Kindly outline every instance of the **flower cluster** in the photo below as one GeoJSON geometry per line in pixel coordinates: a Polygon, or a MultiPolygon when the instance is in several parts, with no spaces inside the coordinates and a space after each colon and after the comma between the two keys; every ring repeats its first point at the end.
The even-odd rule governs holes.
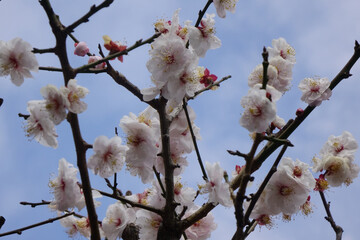
{"type": "Polygon", "coordinates": [[[37,100],[29,101],[27,109],[30,115],[27,119],[27,124],[26,128],[27,136],[35,138],[41,145],[57,148],[58,144],[55,126],[61,123],[66,117],[67,110],[73,113],[79,114],[87,109],[87,104],[80,100],[85,97],[89,91],[84,87],[77,85],[77,81],[75,79],[71,79],[66,87],[62,87],[59,89],[55,86],[50,84],[42,88],[40,91],[45,100],[37,100]]]}
{"type": "Polygon", "coordinates": [[[291,84],[292,76],[292,69],[295,62],[295,50],[282,38],[272,40],[272,47],[268,47],[267,51],[269,52],[269,64],[267,70],[267,80],[265,88],[263,87],[264,75],[263,64],[257,65],[248,78],[248,84],[251,89],[249,90],[248,95],[243,97],[241,101],[244,111],[240,119],[240,124],[251,132],[256,132],[258,133],[265,132],[269,126],[280,128],[284,125],[284,120],[276,115],[276,106],[275,102],[288,90],[291,84]]]}
{"type": "MultiPolygon", "coordinates": [[[[158,118],[158,114],[153,108],[149,107],[137,116],[131,112],[129,116],[124,116],[119,123],[121,127],[127,136],[127,148],[125,161],[127,168],[132,175],[140,177],[143,183],[148,183],[152,181],[154,175],[153,169],[155,166],[157,170],[164,175],[164,170],[163,159],[159,154],[162,150],[160,135],[160,123],[158,118]]],[[[170,152],[173,163],[178,166],[174,173],[176,176],[182,173],[184,169],[184,167],[188,165],[185,154],[191,153],[194,149],[186,118],[184,111],[180,111],[177,116],[173,118],[169,131],[170,135],[170,152]]],[[[196,117],[194,112],[189,106],[188,110],[191,121],[194,121],[195,117],[196,117]]],[[[199,131],[195,124],[191,124],[197,138],[200,138],[199,131]]]]}
{"type": "MultiPolygon", "coordinates": [[[[324,181],[326,180],[328,185],[335,187],[341,186],[343,184],[348,185],[352,183],[353,179],[357,177],[359,173],[360,169],[358,165],[354,163],[355,153],[358,147],[358,145],[351,133],[345,131],[339,136],[335,136],[331,135],[328,140],[324,145],[320,152],[320,158],[314,156],[313,160],[314,164],[312,168],[314,172],[323,172],[320,177],[318,181],[324,181]]],[[[317,190],[323,190],[320,184],[317,190]]],[[[324,182],[321,183],[324,185],[324,182]]]]}
{"type": "Polygon", "coordinates": [[[29,72],[32,71],[37,72],[39,67],[38,63],[35,56],[32,52],[33,49],[30,44],[26,42],[19,38],[15,38],[7,42],[0,41],[0,76],[5,76],[10,75],[11,80],[16,86],[20,86],[24,82],[24,78],[32,78],[32,74],[29,72]]]}
{"type": "Polygon", "coordinates": [[[201,21],[201,27],[197,28],[190,26],[188,22],[183,26],[179,25],[179,9],[173,15],[172,21],[159,20],[155,25],[156,30],[162,33],[154,42],[149,53],[151,57],[146,66],[151,74],[151,79],[155,86],[141,90],[145,101],[149,101],[155,98],[159,94],[163,97],[169,100],[167,108],[169,113],[181,103],[184,97],[193,97],[195,92],[207,86],[215,80],[217,76],[209,74],[209,70],[202,67],[197,66],[199,57],[204,57],[208,49],[214,49],[220,47],[221,43],[219,39],[214,35],[215,31],[214,26],[214,15],[206,15],[206,18],[201,21]]]}
{"type": "MultiPolygon", "coordinates": [[[[309,193],[315,188],[315,180],[309,169],[309,165],[298,160],[294,161],[290,158],[287,157],[282,159],[276,171],[268,183],[255,207],[251,213],[250,217],[257,220],[262,225],[271,224],[271,217],[281,213],[287,216],[293,215],[303,209],[304,203],[309,208],[310,205],[309,200],[309,193]]],[[[311,213],[311,210],[307,211],[311,213]]]]}

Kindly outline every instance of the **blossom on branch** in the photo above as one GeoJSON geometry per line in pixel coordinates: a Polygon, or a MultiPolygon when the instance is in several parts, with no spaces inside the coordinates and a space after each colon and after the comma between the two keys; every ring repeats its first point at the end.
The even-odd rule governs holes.
{"type": "Polygon", "coordinates": [[[268,47],[267,50],[269,53],[269,57],[272,58],[278,56],[282,57],[285,60],[292,64],[295,64],[296,62],[295,53],[296,55],[294,48],[289,45],[284,38],[279,38],[277,39],[273,39],[272,42],[272,46],[274,47],[268,47]]]}
{"type": "Polygon", "coordinates": [[[155,114],[153,109],[149,107],[139,115],[139,117],[132,113],[129,114],[129,116],[124,116],[120,121],[120,126],[127,136],[127,143],[128,149],[126,153],[126,162],[127,170],[129,170],[132,175],[140,177],[143,183],[148,183],[152,181],[153,177],[153,166],[154,166],[158,151],[158,138],[160,129],[159,126],[159,120],[153,115],[155,114]]]}
{"type": "Polygon", "coordinates": [[[241,104],[244,108],[244,112],[240,119],[240,124],[251,132],[256,132],[258,133],[265,132],[271,122],[275,120],[276,116],[276,106],[274,102],[269,99],[266,90],[253,88],[248,91],[248,95],[243,97],[241,100],[241,104]]]}
{"type": "Polygon", "coordinates": [[[20,86],[24,82],[24,78],[31,78],[33,77],[30,71],[38,71],[39,66],[35,56],[32,52],[33,49],[31,45],[19,38],[15,38],[7,42],[0,41],[0,76],[10,75],[11,80],[16,86],[20,86]]]}
{"type": "Polygon", "coordinates": [[[141,209],[136,212],[136,225],[140,227],[139,235],[139,239],[154,240],[158,237],[157,236],[159,228],[163,221],[160,215],[157,214],[143,209],[141,209]]]}
{"type": "Polygon", "coordinates": [[[230,197],[230,192],[228,183],[221,181],[224,177],[224,170],[221,168],[219,163],[217,162],[213,164],[206,162],[205,164],[205,168],[208,174],[209,179],[206,183],[203,190],[204,193],[209,193],[209,202],[216,204],[220,204],[226,207],[230,207],[234,204],[233,203],[230,197]]]}
{"type": "Polygon", "coordinates": [[[85,56],[88,52],[89,54],[89,49],[86,43],[84,42],[78,42],[80,43],[75,43],[74,45],[75,47],[74,54],[78,56],[83,56],[81,57],[85,56]]]}
{"type": "Polygon", "coordinates": [[[330,81],[326,78],[304,78],[300,83],[298,87],[302,91],[302,95],[301,100],[307,103],[311,106],[316,107],[314,106],[319,106],[324,100],[328,100],[332,94],[332,92],[329,88],[330,84],[330,81]]]}
{"type": "Polygon", "coordinates": [[[230,13],[235,13],[236,2],[237,4],[238,0],[214,0],[213,2],[216,9],[216,11],[219,17],[224,18],[226,17],[226,13],[225,10],[232,12],[230,13]]]}
{"type": "Polygon", "coordinates": [[[206,52],[210,49],[215,49],[220,47],[221,45],[221,40],[215,36],[215,19],[214,21],[215,14],[206,14],[206,18],[202,19],[200,23],[200,26],[196,28],[194,27],[189,28],[189,41],[190,45],[194,50],[196,54],[200,57],[205,57],[206,52]]]}
{"type": "Polygon", "coordinates": [[[336,156],[350,158],[348,159],[354,160],[355,156],[355,152],[357,151],[358,147],[357,141],[355,139],[351,133],[347,131],[345,131],[339,136],[337,136],[331,135],[320,151],[320,156],[325,156],[330,154],[336,156]]]}
{"type": "Polygon", "coordinates": [[[59,160],[58,176],[54,179],[49,181],[49,186],[53,189],[54,199],[51,203],[50,207],[59,211],[64,211],[75,207],[77,203],[81,198],[81,192],[76,175],[78,171],[73,165],[69,163],[63,158],[59,160]]]}
{"type": "Polygon", "coordinates": [[[66,101],[68,110],[73,113],[78,114],[84,112],[87,108],[87,104],[80,99],[84,98],[90,92],[87,88],[80,86],[77,84],[77,80],[73,79],[71,79],[68,83],[66,87],[61,87],[61,91],[68,101],[66,101]]]}
{"type": "Polygon", "coordinates": [[[26,130],[28,137],[32,137],[42,145],[50,147],[57,148],[58,144],[57,139],[58,135],[56,133],[55,126],[52,120],[50,119],[49,112],[43,108],[44,101],[29,101],[28,104],[27,111],[31,114],[27,119],[27,123],[26,130]]]}
{"type": "Polygon", "coordinates": [[[54,123],[56,125],[60,124],[66,117],[66,108],[69,104],[68,100],[56,86],[50,84],[40,89],[40,91],[45,100],[45,108],[49,113],[50,118],[54,123]]]}
{"type": "MultiPolygon", "coordinates": [[[[217,228],[217,224],[214,221],[214,217],[211,212],[204,217],[195,223],[185,230],[186,235],[188,239],[195,240],[203,240],[207,239],[211,237],[211,232],[215,230],[217,228]]],[[[195,205],[192,207],[186,212],[185,217],[187,217],[196,212],[200,207],[195,205]]]]}
{"type": "Polygon", "coordinates": [[[120,137],[116,136],[110,139],[105,136],[98,136],[95,140],[93,147],[95,154],[90,157],[88,161],[88,168],[92,169],[95,174],[99,174],[102,178],[107,178],[111,176],[115,173],[120,171],[125,161],[126,150],[128,149],[127,146],[122,145],[122,141],[120,137]]]}
{"type": "Polygon", "coordinates": [[[112,240],[123,237],[122,236],[122,234],[126,226],[130,223],[131,223],[135,222],[136,216],[135,217],[135,212],[133,208],[128,208],[123,204],[119,202],[115,202],[117,203],[112,204],[108,207],[106,212],[106,216],[102,221],[102,228],[107,239],[112,240]]]}

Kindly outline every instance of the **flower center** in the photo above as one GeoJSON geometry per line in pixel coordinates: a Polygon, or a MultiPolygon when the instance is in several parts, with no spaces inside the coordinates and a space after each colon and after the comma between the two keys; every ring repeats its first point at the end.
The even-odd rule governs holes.
{"type": "Polygon", "coordinates": [[[302,175],[302,171],[300,167],[296,166],[295,166],[293,170],[293,175],[297,177],[301,177],[302,175]]]}
{"type": "Polygon", "coordinates": [[[291,187],[285,186],[281,186],[280,189],[280,195],[285,196],[290,196],[288,195],[292,194],[293,190],[291,187]]]}

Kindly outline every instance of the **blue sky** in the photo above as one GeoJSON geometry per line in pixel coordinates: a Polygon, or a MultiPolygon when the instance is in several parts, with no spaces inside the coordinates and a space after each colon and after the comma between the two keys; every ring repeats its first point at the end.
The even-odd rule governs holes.
{"type": "MultiPolygon", "coordinates": [[[[352,55],[355,38],[360,40],[359,10],[360,4],[357,0],[338,1],[332,0],[292,0],[261,0],[245,1],[239,0],[235,14],[228,13],[225,19],[216,18],[216,31],[223,44],[221,48],[207,52],[206,58],[200,60],[200,65],[204,66],[219,77],[233,75],[217,91],[205,93],[190,103],[197,115],[196,123],[203,138],[199,143],[203,159],[210,162],[220,161],[222,167],[230,173],[236,164],[242,164],[242,160],[227,154],[226,149],[248,151],[251,143],[247,131],[238,124],[241,111],[240,100],[248,91],[247,78],[253,68],[261,62],[261,53],[263,46],[269,46],[274,38],[283,37],[296,49],[297,62],[294,68],[292,88],[278,102],[278,115],[286,119],[293,118],[297,108],[307,106],[300,101],[301,94],[296,85],[304,78],[317,76],[333,78],[352,55]]],[[[25,137],[23,120],[17,117],[18,112],[26,113],[26,104],[28,100],[41,99],[40,88],[48,84],[63,85],[61,74],[40,71],[34,74],[34,79],[26,79],[22,87],[17,87],[5,78],[1,78],[0,97],[5,98],[0,110],[0,194],[0,214],[7,220],[1,231],[7,231],[56,216],[45,207],[32,208],[19,205],[20,200],[34,202],[52,199],[47,183],[57,171],[59,159],[63,157],[75,164],[74,147],[69,125],[65,121],[57,127],[59,146],[56,150],[44,147],[34,141],[30,141],[25,137]]],[[[108,34],[115,40],[126,41],[129,46],[141,38],[145,39],[153,35],[153,23],[160,18],[170,19],[176,9],[181,8],[179,21],[196,20],[198,12],[207,1],[173,0],[160,0],[146,1],[134,0],[130,1],[115,1],[112,7],[103,10],[77,29],[74,34],[79,40],[86,41],[93,53],[97,53],[97,45],[102,42],[102,36],[108,34]]],[[[285,155],[309,163],[312,157],[319,152],[329,135],[339,135],[345,130],[350,131],[360,141],[359,112],[360,67],[358,62],[352,70],[353,77],[345,80],[334,91],[331,100],[324,103],[312,113],[290,138],[295,147],[288,150],[285,155]]],[[[90,93],[86,99],[88,110],[79,115],[82,132],[86,141],[91,142],[99,135],[113,136],[121,118],[131,112],[138,113],[147,107],[105,75],[77,75],[78,84],[88,87],[90,93]]],[[[54,46],[54,40],[45,14],[38,1],[20,0],[1,0],[0,5],[0,40],[6,41],[19,36],[38,48],[46,48],[54,46]]],[[[258,228],[248,239],[334,239],[334,234],[329,224],[324,220],[325,212],[318,196],[315,192],[312,196],[315,212],[309,217],[295,216],[295,220],[285,224],[280,218],[272,229],[258,228]]],[[[356,240],[358,235],[360,186],[359,179],[355,179],[354,183],[348,187],[330,189],[326,194],[336,222],[344,228],[343,240],[356,240]]],[[[114,62],[114,66],[130,80],[141,88],[150,87],[149,74],[145,65],[149,58],[148,54],[149,46],[144,46],[125,56],[122,64],[114,62]]],[[[102,1],[63,0],[53,2],[53,8],[66,26],[85,13],[92,4],[98,4],[102,1]]],[[[8,239],[66,239],[67,235],[58,222],[5,238],[8,239]]],[[[230,239],[235,229],[233,210],[217,207],[214,213],[218,226],[211,239],[230,239]]],[[[190,165],[183,178],[187,184],[194,187],[201,182],[201,174],[194,155],[189,155],[190,165]]],[[[138,179],[123,171],[119,179],[120,189],[141,192],[144,188],[138,179]]],[[[40,66],[59,66],[56,57],[47,54],[37,55],[40,66]]],[[[72,66],[82,66],[88,59],[73,56],[73,44],[69,39],[68,50],[72,66]]],[[[93,187],[106,190],[106,186],[101,178],[90,173],[93,187]]],[[[101,220],[104,216],[107,205],[114,201],[103,199],[98,213],[101,220]]],[[[255,185],[259,184],[266,171],[256,173],[255,185]]],[[[215,13],[212,5],[207,13],[215,13]]],[[[359,165],[359,152],[356,161],[359,165]]],[[[120,132],[120,137],[126,137],[120,132]]]]}

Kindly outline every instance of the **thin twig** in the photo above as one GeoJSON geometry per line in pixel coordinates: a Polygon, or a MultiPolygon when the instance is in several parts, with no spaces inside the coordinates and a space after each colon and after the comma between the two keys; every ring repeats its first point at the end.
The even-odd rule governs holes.
{"type": "Polygon", "coordinates": [[[157,170],[155,166],[153,166],[153,170],[157,179],[158,182],[162,191],[163,196],[165,197],[166,195],[166,191],[163,184],[161,180],[160,174],[157,170]]]}
{"type": "Polygon", "coordinates": [[[204,92],[210,90],[215,86],[219,87],[222,82],[231,78],[231,75],[227,75],[229,76],[226,76],[219,80],[210,84],[206,87],[194,93],[194,96],[190,97],[187,97],[187,100],[192,100],[199,95],[204,92]]]}
{"type": "Polygon", "coordinates": [[[108,7],[112,4],[114,0],[104,0],[99,6],[94,5],[90,8],[89,12],[79,19],[72,24],[67,27],[66,28],[66,32],[70,33],[77,27],[81,24],[89,21],[89,18],[97,12],[106,7],[108,7]]]}
{"type": "Polygon", "coordinates": [[[55,52],[55,48],[51,48],[43,49],[33,48],[32,52],[35,54],[38,54],[36,53],[40,54],[49,53],[53,53],[55,52]]]}
{"type": "Polygon", "coordinates": [[[263,69],[263,76],[262,89],[266,89],[267,81],[268,83],[268,78],[267,73],[269,64],[268,59],[269,54],[268,53],[266,49],[266,46],[265,48],[264,46],[262,55],[263,59],[263,63],[262,61],[263,69]]]}
{"type": "Polygon", "coordinates": [[[336,236],[336,240],[341,240],[342,238],[342,236],[343,230],[341,226],[337,225],[336,224],[332,216],[330,209],[330,202],[327,202],[324,194],[323,191],[319,191],[320,197],[321,195],[322,202],[326,211],[327,216],[324,218],[328,221],[335,232],[336,236]]]}
{"type": "Polygon", "coordinates": [[[0,238],[1,237],[14,234],[22,234],[23,231],[30,229],[53,222],[72,215],[75,213],[71,212],[58,217],[48,219],[48,220],[36,223],[28,226],[11,231],[3,233],[0,234],[0,238]]]}
{"type": "Polygon", "coordinates": [[[44,67],[40,66],[39,69],[40,70],[48,71],[55,72],[63,72],[63,69],[54,67],[44,67]]]}
{"type": "Polygon", "coordinates": [[[212,0],[208,0],[208,1],[204,7],[203,10],[200,10],[198,16],[197,20],[195,24],[195,27],[198,27],[201,21],[207,10],[213,1],[212,0]]]}
{"type": "Polygon", "coordinates": [[[205,168],[204,167],[198,147],[195,134],[194,133],[192,126],[192,124],[187,108],[187,104],[185,100],[183,100],[183,107],[186,117],[188,125],[191,135],[193,144],[196,152],[197,158],[199,164],[203,175],[203,179],[206,181],[208,181],[208,179],[205,168]]]}
{"type": "Polygon", "coordinates": [[[38,203],[25,202],[23,201],[19,203],[22,205],[29,205],[33,208],[37,207],[38,206],[44,205],[48,205],[52,202],[43,200],[42,201],[38,203]]]}
{"type": "Polygon", "coordinates": [[[112,194],[96,189],[92,189],[97,191],[104,196],[118,200],[123,203],[126,204],[128,204],[133,207],[136,207],[150,211],[160,215],[164,214],[163,213],[163,211],[159,209],[157,209],[153,207],[135,202],[128,199],[122,196],[116,196],[112,194]]]}

